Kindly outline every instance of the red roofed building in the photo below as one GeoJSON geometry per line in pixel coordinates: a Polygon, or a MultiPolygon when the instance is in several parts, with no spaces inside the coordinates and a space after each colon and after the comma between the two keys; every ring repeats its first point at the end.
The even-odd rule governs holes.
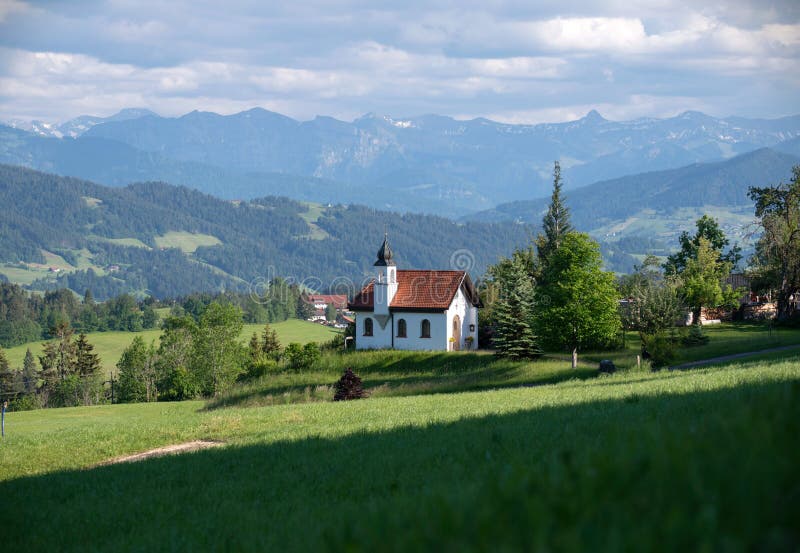
{"type": "Polygon", "coordinates": [[[347,295],[333,295],[311,294],[307,296],[309,302],[313,304],[316,309],[326,309],[328,305],[332,303],[337,310],[345,310],[347,306],[347,295]]]}
{"type": "Polygon", "coordinates": [[[447,351],[477,348],[479,298],[468,273],[464,271],[446,270],[397,270],[386,237],[376,260],[377,278],[360,291],[349,305],[349,310],[356,312],[356,349],[370,349],[387,348],[413,350],[442,350],[447,351]]]}

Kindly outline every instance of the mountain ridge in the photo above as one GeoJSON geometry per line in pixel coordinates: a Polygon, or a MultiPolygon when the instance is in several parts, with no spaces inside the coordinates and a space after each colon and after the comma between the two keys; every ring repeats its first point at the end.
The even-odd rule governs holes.
{"type": "MultiPolygon", "coordinates": [[[[200,164],[205,172],[224,174],[230,196],[248,198],[275,192],[267,187],[258,195],[258,183],[247,182],[246,175],[281,174],[339,184],[331,187],[333,202],[353,202],[391,209],[414,209],[455,217],[485,210],[501,203],[545,195],[551,186],[553,160],[560,160],[566,190],[631,174],[675,168],[698,162],[717,161],[800,137],[800,115],[775,119],[717,118],[697,112],[686,112],[666,119],[644,118],[620,122],[607,120],[594,110],[576,121],[522,125],[495,122],[484,118],[461,120],[439,115],[397,118],[371,113],[348,122],[321,115],[304,122],[259,107],[230,115],[196,111],[172,119],[151,114],[96,123],[79,136],[124,144],[139,152],[137,160],[152,154],[148,164],[134,161],[114,167],[117,181],[130,182],[144,178],[172,180],[170,171],[178,164],[200,164]]],[[[59,171],[58,166],[41,153],[30,153],[25,146],[4,141],[0,148],[12,152],[0,161],[59,171]]],[[[290,190],[287,194],[306,200],[316,196],[323,183],[313,181],[297,192],[290,190]]],[[[98,178],[88,166],[74,168],[73,175],[84,178],[98,178]]],[[[180,182],[217,193],[210,182],[180,182]]]]}
{"type": "Polygon", "coordinates": [[[387,212],[360,206],[313,206],[276,196],[241,202],[222,200],[189,188],[150,182],[114,188],[79,179],[48,174],[21,167],[0,165],[0,273],[37,290],[65,286],[81,294],[89,287],[98,299],[126,292],[148,293],[160,298],[173,297],[194,292],[230,290],[255,292],[275,277],[289,277],[314,289],[353,293],[369,275],[385,229],[389,229],[398,264],[408,268],[452,268],[456,253],[464,258],[476,277],[481,276],[489,264],[527,242],[529,229],[515,224],[458,223],[436,216],[387,212]]]}

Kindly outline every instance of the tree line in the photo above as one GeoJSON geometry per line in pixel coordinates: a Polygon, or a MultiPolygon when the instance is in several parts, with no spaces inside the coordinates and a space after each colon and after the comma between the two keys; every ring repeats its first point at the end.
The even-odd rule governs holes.
{"type": "Polygon", "coordinates": [[[104,274],[89,268],[35,281],[30,288],[41,290],[68,288],[81,293],[89,287],[99,301],[125,293],[142,293],[164,299],[197,292],[246,291],[249,282],[278,275],[298,280],[315,279],[312,287],[323,292],[345,278],[350,289],[359,287],[374,259],[373,254],[387,225],[403,265],[408,268],[449,267],[452,253],[469,246],[474,254],[473,274],[480,275],[499,253],[506,255],[527,239],[527,227],[514,224],[457,223],[441,217],[387,212],[358,206],[329,206],[323,210],[313,227],[306,222],[309,206],[286,198],[269,197],[243,202],[226,201],[186,188],[160,183],[138,183],[122,188],[109,188],[85,181],[42,173],[0,164],[0,262],[46,262],[41,250],[52,251],[77,267],[77,253],[90,258],[95,266],[107,268],[115,264],[114,271],[104,274]],[[198,247],[191,255],[174,248],[159,248],[157,238],[173,230],[210,235],[220,240],[220,245],[198,247]],[[111,241],[125,238],[136,239],[145,247],[126,246],[111,241]]]}
{"type": "Polygon", "coordinates": [[[9,347],[37,340],[55,338],[53,332],[62,324],[68,324],[71,328],[84,333],[115,330],[124,331],[137,331],[157,326],[158,316],[154,310],[155,302],[151,299],[139,300],[128,294],[123,294],[101,303],[95,301],[91,290],[86,291],[82,301],[69,289],[60,289],[46,292],[42,295],[28,292],[18,285],[0,282],[0,346],[9,347]]]}
{"type": "Polygon", "coordinates": [[[102,302],[95,301],[92,289],[86,289],[82,302],[71,290],[63,288],[46,292],[42,295],[28,292],[16,284],[0,283],[0,346],[9,347],[37,340],[54,338],[53,330],[64,322],[77,331],[86,333],[100,331],[138,331],[157,327],[158,319],[155,309],[159,307],[170,307],[172,315],[180,316],[188,314],[197,320],[208,305],[216,300],[237,305],[242,310],[244,321],[248,323],[278,322],[291,318],[307,319],[315,312],[300,286],[275,277],[261,288],[248,293],[223,292],[213,293],[195,293],[173,299],[158,301],[151,297],[139,300],[126,292],[102,302]]]}
{"type": "MultiPolygon", "coordinates": [[[[571,351],[575,367],[578,349],[615,347],[624,339],[624,330],[636,330],[640,337],[642,354],[656,366],[668,364],[674,357],[677,345],[690,346],[707,342],[700,325],[703,309],[710,307],[736,308],[746,290],[734,289],[726,280],[742,259],[740,247],[731,244],[715,219],[706,215],[696,221],[694,234],[684,232],[679,238],[679,249],[663,262],[651,254],[628,275],[615,279],[611,273],[603,271],[598,245],[585,234],[575,232],[561,194],[560,167],[555,163],[554,186],[548,210],[543,219],[543,230],[528,247],[515,250],[511,256],[490,267],[482,292],[486,307],[480,315],[486,332],[482,342],[489,340],[500,354],[513,358],[534,358],[545,349],[571,351]],[[687,311],[691,312],[692,325],[684,333],[676,333],[676,326],[686,319],[687,311]]],[[[778,322],[790,324],[799,318],[797,297],[800,293],[800,167],[795,167],[791,183],[750,188],[750,196],[756,205],[755,213],[762,231],[747,271],[753,292],[772,294],[776,298],[778,322]]]]}
{"type": "MultiPolygon", "coordinates": [[[[154,342],[148,345],[138,336],[122,354],[117,366],[119,377],[115,400],[119,402],[137,402],[170,401],[219,395],[237,382],[258,378],[272,372],[309,369],[320,357],[320,346],[313,342],[304,344],[291,343],[283,347],[274,329],[266,322],[261,334],[253,333],[247,346],[239,341],[243,321],[241,308],[234,304],[212,301],[197,319],[187,315],[170,317],[165,320],[157,348],[154,342]]],[[[338,342],[327,347],[341,346],[338,342]]]]}
{"type": "Polygon", "coordinates": [[[21,370],[14,370],[10,367],[4,351],[0,347],[0,399],[11,402],[13,409],[20,410],[43,407],[58,407],[82,405],[93,405],[107,401],[101,369],[101,361],[85,334],[81,333],[76,336],[74,330],[65,322],[61,322],[52,330],[55,339],[44,344],[42,353],[35,359],[29,348],[26,353],[21,370]]]}

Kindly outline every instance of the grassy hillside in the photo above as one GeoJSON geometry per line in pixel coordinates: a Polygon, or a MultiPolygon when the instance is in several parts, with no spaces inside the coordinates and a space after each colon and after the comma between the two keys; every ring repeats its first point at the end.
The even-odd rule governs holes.
{"type": "MultiPolygon", "coordinates": [[[[134,337],[139,336],[147,343],[158,340],[161,330],[147,330],[138,333],[124,332],[97,332],[87,334],[89,342],[95,346],[95,351],[100,356],[104,370],[108,373],[114,369],[123,351],[133,341],[134,337]]],[[[333,338],[338,331],[321,325],[295,319],[290,319],[285,321],[271,324],[278,334],[279,339],[284,346],[291,342],[305,343],[310,342],[326,342],[333,338]]],[[[18,368],[22,366],[26,350],[30,348],[35,357],[42,351],[42,342],[32,342],[5,350],[11,367],[18,368]]],[[[264,325],[256,324],[245,324],[241,335],[242,341],[247,342],[253,332],[261,333],[264,325]]]]}
{"type": "Polygon", "coordinates": [[[233,550],[468,551],[544,549],[562,551],[609,550],[794,550],[799,543],[800,489],[795,475],[800,456],[795,440],[800,430],[800,354],[777,360],[739,362],[696,371],[651,373],[635,372],[537,387],[328,403],[206,410],[201,402],[107,406],[10,413],[7,422],[7,436],[0,449],[0,496],[11,500],[0,502],[4,543],[13,550],[37,551],[120,550],[233,550]],[[108,458],[193,439],[221,440],[225,446],[190,454],[91,468],[108,458]]]}

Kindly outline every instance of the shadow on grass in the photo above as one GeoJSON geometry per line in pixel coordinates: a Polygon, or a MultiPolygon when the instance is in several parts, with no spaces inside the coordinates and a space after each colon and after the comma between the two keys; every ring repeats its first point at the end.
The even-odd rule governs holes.
{"type": "MultiPolygon", "coordinates": [[[[95,469],[63,472],[0,483],[0,516],[4,522],[3,543],[10,551],[325,550],[373,551],[604,550],[794,550],[800,541],[796,522],[800,513],[800,490],[795,474],[799,456],[795,441],[800,429],[800,385],[796,381],[753,385],[715,391],[653,397],[631,394],[613,400],[538,409],[372,433],[361,430],[338,439],[314,438],[263,445],[236,446],[95,469]]],[[[357,417],[361,406],[350,402],[337,405],[344,417],[357,417]]]]}
{"type": "MultiPolygon", "coordinates": [[[[355,372],[361,376],[365,389],[382,397],[419,395],[460,392],[553,384],[575,379],[585,380],[596,376],[597,371],[589,366],[572,369],[565,365],[563,370],[548,369],[536,372],[536,362],[527,363],[513,362],[485,354],[464,354],[456,356],[452,354],[431,355],[405,356],[398,360],[361,364],[354,367],[355,372]]],[[[339,372],[286,373],[272,377],[264,377],[261,382],[250,384],[208,402],[202,410],[212,410],[244,405],[277,404],[299,402],[332,400],[332,391],[328,389],[320,395],[316,390],[317,386],[332,387],[340,376],[339,372]],[[273,381],[296,379],[301,381],[296,383],[277,384],[273,381]],[[304,380],[304,376],[315,377],[314,381],[304,380]]]]}

